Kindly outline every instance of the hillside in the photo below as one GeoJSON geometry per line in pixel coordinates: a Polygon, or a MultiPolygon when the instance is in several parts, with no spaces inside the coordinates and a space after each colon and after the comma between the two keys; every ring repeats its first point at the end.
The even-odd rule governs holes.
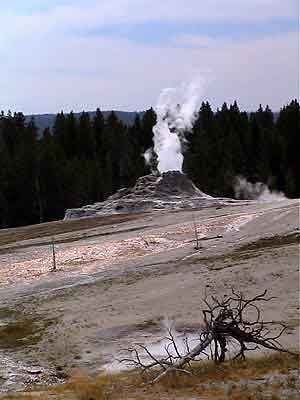
{"type": "MultiPolygon", "coordinates": [[[[203,299],[206,294],[217,296],[227,295],[232,288],[252,297],[267,289],[272,301],[261,304],[264,320],[284,323],[288,328],[280,340],[283,346],[292,349],[297,348],[299,341],[298,297],[299,253],[298,200],[286,200],[281,202],[267,203],[252,202],[194,210],[166,211],[61,221],[2,231],[0,235],[0,320],[0,358],[6,361],[0,365],[0,392],[33,390],[40,384],[49,388],[72,380],[80,370],[87,376],[94,376],[103,371],[119,371],[121,366],[113,361],[119,357],[121,350],[135,343],[144,343],[160,355],[163,350],[161,338],[165,336],[165,321],[174,321],[176,332],[188,332],[192,339],[201,330],[203,299]],[[54,236],[57,271],[51,272],[52,264],[51,241],[54,236]],[[195,250],[195,225],[200,239],[200,249],[195,250]]],[[[140,396],[141,385],[131,386],[131,394],[124,392],[124,398],[141,399],[207,398],[213,400],[224,398],[224,389],[217,383],[220,392],[208,392],[198,385],[204,382],[200,374],[199,382],[183,380],[181,388],[173,394],[162,388],[162,395],[158,397],[148,389],[140,396]]],[[[276,386],[277,382],[268,380],[262,390],[280,397],[282,393],[291,392],[288,399],[294,399],[297,388],[290,383],[292,378],[287,374],[298,373],[295,365],[286,369],[283,386],[276,386]]],[[[47,393],[42,397],[24,397],[20,394],[15,398],[78,399],[65,393],[72,386],[59,387],[61,395],[54,397],[47,393]]],[[[106,397],[92,397],[84,385],[80,399],[120,399],[119,395],[106,397]]],[[[262,385],[261,377],[254,371],[249,392],[255,384],[262,385]]],[[[237,381],[234,389],[237,395],[245,389],[245,383],[237,381]]],[[[225,385],[231,385],[233,374],[221,377],[225,385]]],[[[212,376],[211,389],[221,373],[217,371],[212,376]]],[[[252,400],[271,397],[247,397],[252,400]]],[[[233,378],[239,380],[239,372],[233,378]]],[[[231,397],[238,400],[246,397],[231,397]]]]}
{"type": "MultiPolygon", "coordinates": [[[[39,132],[42,132],[46,128],[52,128],[57,114],[51,114],[45,113],[47,114],[36,114],[26,115],[26,122],[29,122],[33,117],[39,132]]],[[[134,121],[137,114],[142,115],[144,112],[132,112],[118,111],[114,111],[119,119],[126,125],[131,125],[134,121]]],[[[111,112],[111,111],[101,111],[106,119],[111,112]]],[[[87,111],[91,118],[95,117],[95,111],[87,111]]],[[[78,119],[81,113],[75,113],[75,114],[78,119]]]]}
{"type": "MultiPolygon", "coordinates": [[[[52,128],[57,114],[45,113],[47,114],[31,114],[25,116],[27,122],[29,122],[33,117],[39,132],[42,132],[46,128],[52,128]]],[[[118,111],[114,111],[116,114],[119,120],[121,120],[124,124],[129,126],[133,124],[136,115],[139,114],[141,117],[144,113],[144,111],[134,112],[118,111]]],[[[111,111],[101,111],[106,119],[111,112],[111,111]]],[[[95,115],[95,111],[87,111],[92,119],[95,115]]],[[[274,121],[277,121],[279,113],[274,111],[274,121]]],[[[76,117],[79,118],[80,112],[75,114],[76,117]]]]}

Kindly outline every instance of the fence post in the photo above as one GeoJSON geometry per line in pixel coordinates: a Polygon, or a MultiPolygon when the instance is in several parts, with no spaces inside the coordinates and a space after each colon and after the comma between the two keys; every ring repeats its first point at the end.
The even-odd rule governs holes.
{"type": "Polygon", "coordinates": [[[53,264],[52,271],[56,271],[56,260],[55,247],[54,238],[52,238],[52,258],[53,264]]]}
{"type": "Polygon", "coordinates": [[[196,246],[195,249],[198,250],[200,249],[199,240],[197,228],[196,222],[194,214],[192,214],[193,220],[194,230],[196,242],[196,246]]]}

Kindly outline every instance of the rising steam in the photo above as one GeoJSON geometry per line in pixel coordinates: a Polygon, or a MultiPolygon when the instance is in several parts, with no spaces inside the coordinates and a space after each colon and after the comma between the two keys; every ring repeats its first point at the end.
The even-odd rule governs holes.
{"type": "Polygon", "coordinates": [[[243,176],[239,176],[235,178],[234,190],[236,199],[246,199],[262,201],[281,201],[286,199],[285,195],[281,192],[273,191],[272,192],[266,184],[260,182],[252,183],[248,181],[243,176]]]}
{"type": "Polygon", "coordinates": [[[200,105],[200,101],[203,91],[203,79],[198,79],[188,84],[183,84],[177,88],[168,88],[163,90],[160,95],[156,106],[157,122],[153,128],[154,138],[154,146],[150,154],[148,149],[144,155],[146,163],[150,163],[152,151],[157,155],[158,171],[162,173],[167,171],[174,170],[182,171],[183,158],[182,149],[182,144],[185,140],[185,132],[191,129],[198,109],[200,105]]]}

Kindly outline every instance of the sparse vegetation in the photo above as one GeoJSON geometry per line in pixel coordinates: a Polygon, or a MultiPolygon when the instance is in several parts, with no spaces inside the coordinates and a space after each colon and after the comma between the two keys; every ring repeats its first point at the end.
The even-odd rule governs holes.
{"type": "Polygon", "coordinates": [[[262,252],[266,253],[266,251],[290,245],[298,245],[300,241],[299,233],[294,232],[286,235],[275,235],[271,237],[264,237],[236,248],[223,254],[204,257],[200,254],[195,255],[178,263],[179,265],[184,264],[184,265],[198,263],[202,263],[208,266],[211,270],[216,270],[234,266],[234,265],[239,266],[243,260],[252,259],[260,256],[262,252]],[[222,265],[215,266],[218,261],[222,265]]]}
{"type": "Polygon", "coordinates": [[[146,400],[192,398],[196,396],[202,396],[206,399],[215,400],[225,399],[242,400],[254,400],[283,398],[280,395],[280,390],[290,388],[290,395],[286,398],[296,400],[299,387],[299,380],[295,379],[293,373],[299,369],[299,357],[287,354],[269,354],[271,355],[249,359],[245,361],[238,360],[226,362],[220,366],[206,360],[200,365],[194,367],[194,374],[190,376],[179,374],[167,375],[153,386],[144,386],[140,375],[136,372],[125,372],[113,375],[100,375],[93,378],[82,374],[75,376],[67,383],[44,391],[4,396],[2,400],[95,400],[115,400],[119,399],[146,400]],[[285,373],[286,379],[279,384],[263,378],[269,373],[270,377],[285,373]]]}
{"type": "Polygon", "coordinates": [[[0,309],[0,319],[7,320],[6,324],[0,325],[0,349],[14,349],[18,347],[22,347],[35,344],[41,339],[44,330],[54,323],[54,321],[41,318],[40,316],[24,315],[20,312],[12,311],[8,309],[0,309]]]}
{"type": "Polygon", "coordinates": [[[293,232],[286,235],[275,235],[270,237],[262,238],[256,241],[248,243],[247,244],[242,246],[238,249],[240,252],[265,249],[279,247],[286,245],[293,244],[300,244],[300,233],[298,232],[293,232]]]}
{"type": "MultiPolygon", "coordinates": [[[[119,224],[140,218],[141,214],[138,213],[134,214],[129,214],[105,216],[91,218],[72,220],[49,222],[41,224],[15,228],[16,229],[0,230],[0,254],[14,250],[13,244],[17,242],[17,249],[28,246],[28,244],[23,244],[18,243],[24,240],[28,241],[32,239],[42,238],[44,239],[41,245],[51,244],[51,236],[65,234],[80,231],[81,233],[79,239],[84,238],[84,230],[88,230],[99,227],[115,224],[119,224]],[[3,247],[5,246],[10,246],[7,248],[3,247]]],[[[56,239],[56,243],[64,242],[63,243],[69,242],[67,238],[63,238],[62,240],[56,239]]],[[[75,241],[74,235],[70,240],[75,241]]]]}

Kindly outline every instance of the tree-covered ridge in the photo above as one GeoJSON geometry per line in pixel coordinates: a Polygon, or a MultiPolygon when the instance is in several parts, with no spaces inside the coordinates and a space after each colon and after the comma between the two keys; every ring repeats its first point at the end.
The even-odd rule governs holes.
{"type": "MultiPolygon", "coordinates": [[[[27,124],[33,117],[35,122],[39,135],[41,135],[44,129],[48,127],[48,128],[52,129],[55,122],[56,116],[55,114],[34,114],[30,115],[25,115],[25,120],[27,124]]],[[[120,121],[127,125],[132,125],[137,114],[141,116],[143,115],[143,112],[134,112],[118,111],[114,111],[120,121]]],[[[93,119],[95,115],[96,111],[88,111],[90,118],[93,119]]],[[[107,118],[112,111],[102,111],[104,117],[107,118]]],[[[74,113],[76,119],[79,119],[81,113],[74,113]]]]}
{"type": "MultiPolygon", "coordinates": [[[[137,178],[150,172],[144,161],[143,153],[153,145],[152,129],[156,121],[156,115],[152,108],[148,110],[141,116],[137,115],[133,124],[128,126],[121,122],[112,111],[106,119],[99,108],[92,118],[84,111],[78,119],[72,112],[68,114],[61,113],[57,115],[52,129],[45,128],[42,136],[37,135],[37,129],[34,120],[27,122],[22,113],[0,114],[0,227],[10,227],[47,221],[62,218],[66,209],[101,201],[121,187],[133,185],[137,178]]],[[[252,182],[259,181],[267,183],[271,188],[285,192],[288,197],[300,197],[299,132],[299,102],[295,100],[282,108],[276,121],[269,107],[259,109],[250,115],[240,111],[236,102],[229,106],[225,104],[214,113],[208,102],[202,104],[191,132],[186,133],[187,141],[183,144],[185,153],[184,170],[200,189],[210,194],[220,196],[233,196],[233,184],[235,176],[242,175],[252,182]]]]}

